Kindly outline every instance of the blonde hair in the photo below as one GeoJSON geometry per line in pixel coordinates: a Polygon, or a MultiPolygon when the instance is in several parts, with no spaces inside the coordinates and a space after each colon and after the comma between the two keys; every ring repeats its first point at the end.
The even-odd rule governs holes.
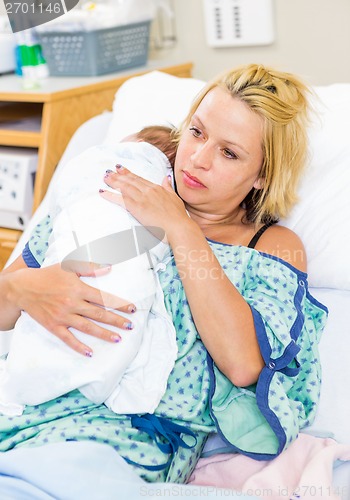
{"type": "Polygon", "coordinates": [[[293,205],[297,200],[297,186],[306,162],[307,152],[307,142],[308,105],[307,96],[309,88],[297,78],[291,74],[274,70],[263,65],[251,64],[231,70],[220,75],[205,86],[195,99],[185,120],[179,129],[177,138],[179,142],[183,130],[188,127],[192,117],[205,96],[214,88],[219,87],[229,92],[232,97],[240,99],[263,119],[263,131],[262,146],[264,159],[259,176],[264,179],[264,186],[258,190],[253,188],[241,205],[246,209],[245,222],[268,223],[286,216],[293,205]]]}

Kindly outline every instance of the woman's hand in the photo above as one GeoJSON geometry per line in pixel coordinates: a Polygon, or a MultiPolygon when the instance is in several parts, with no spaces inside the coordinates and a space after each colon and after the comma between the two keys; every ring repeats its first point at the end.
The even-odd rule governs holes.
{"type": "Polygon", "coordinates": [[[84,268],[83,265],[69,272],[62,270],[61,264],[39,269],[23,268],[10,274],[11,287],[9,294],[12,303],[17,304],[20,309],[25,311],[33,318],[73,349],[86,356],[92,357],[92,349],[78,340],[68,328],[72,327],[84,333],[112,342],[117,342],[121,339],[118,334],[108,330],[108,324],[127,330],[132,327],[128,319],[104,308],[108,307],[122,312],[131,313],[137,309],[134,304],[104,292],[102,296],[99,290],[88,285],[80,280],[78,276],[92,276],[109,272],[109,267],[95,269],[93,263],[84,268]],[[105,329],[91,320],[106,324],[105,329]]]}
{"type": "Polygon", "coordinates": [[[105,175],[104,180],[107,186],[120,191],[120,193],[113,192],[106,190],[100,190],[101,196],[106,199],[125,208],[144,226],[153,226],[161,228],[168,237],[170,232],[181,226],[184,219],[188,219],[185,207],[183,202],[172,188],[170,180],[166,177],[161,186],[146,180],[132,173],[126,168],[118,165],[115,172],[108,170],[105,175]]]}

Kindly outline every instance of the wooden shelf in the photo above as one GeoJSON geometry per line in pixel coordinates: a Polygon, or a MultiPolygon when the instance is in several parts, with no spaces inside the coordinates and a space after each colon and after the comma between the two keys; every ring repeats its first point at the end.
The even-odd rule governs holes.
{"type": "Polygon", "coordinates": [[[1,145],[9,146],[30,147],[39,148],[41,137],[41,120],[43,109],[43,104],[36,103],[0,102],[0,129],[1,145]]]}
{"type": "Polygon", "coordinates": [[[23,103],[0,101],[0,130],[9,129],[19,131],[21,130],[28,131],[40,132],[41,126],[41,119],[43,108],[43,103],[23,103]]]}
{"type": "Polygon", "coordinates": [[[10,130],[1,130],[1,145],[7,146],[28,147],[35,148],[39,148],[41,139],[41,134],[33,132],[24,132],[26,131],[17,132],[10,130]]]}

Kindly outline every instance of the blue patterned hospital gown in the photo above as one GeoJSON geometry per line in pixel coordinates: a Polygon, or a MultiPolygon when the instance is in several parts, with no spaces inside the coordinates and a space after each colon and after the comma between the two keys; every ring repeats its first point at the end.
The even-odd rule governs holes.
{"type": "MultiPolygon", "coordinates": [[[[243,246],[234,246],[208,241],[228,277],[246,299],[252,311],[265,366],[256,385],[246,388],[235,387],[214,365],[197,333],[177,270],[174,259],[170,258],[160,276],[166,307],[173,319],[177,333],[178,357],[168,381],[167,389],[155,413],[156,417],[185,427],[196,434],[196,445],[192,435],[182,434],[183,439],[190,447],[181,446],[172,456],[161,450],[150,435],[132,425],[129,417],[115,414],[103,405],[97,405],[89,401],[77,390],[36,407],[27,407],[23,415],[18,417],[0,416],[1,452],[22,446],[38,446],[58,441],[91,440],[109,444],[126,459],[134,463],[155,466],[169,462],[163,470],[150,470],[134,465],[136,472],[147,481],[159,481],[186,482],[200,455],[208,434],[217,430],[233,449],[259,459],[272,458],[282,451],[297,435],[300,429],[313,421],[319,396],[321,375],[317,346],[328,311],[310,295],[307,288],[307,276],[282,260],[243,246]]],[[[27,265],[39,267],[43,260],[52,225],[48,216],[34,231],[23,253],[27,265]]]]}

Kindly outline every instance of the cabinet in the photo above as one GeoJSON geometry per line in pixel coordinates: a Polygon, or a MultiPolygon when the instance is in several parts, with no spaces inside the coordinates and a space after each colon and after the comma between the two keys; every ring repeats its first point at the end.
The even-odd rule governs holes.
{"type": "MultiPolygon", "coordinates": [[[[145,67],[97,77],[83,77],[77,78],[51,77],[44,81],[39,89],[25,90],[21,89],[21,79],[15,75],[0,76],[0,146],[30,147],[38,150],[38,162],[34,188],[33,211],[37,208],[44,196],[53,173],[70,139],[78,127],[87,120],[106,110],[111,110],[115,93],[122,83],[131,77],[141,75],[153,70],[159,70],[180,77],[192,77],[192,63],[171,64],[163,62],[150,61],[145,67]]],[[[0,228],[0,269],[4,266],[21,234],[22,231],[0,228]]]]}

